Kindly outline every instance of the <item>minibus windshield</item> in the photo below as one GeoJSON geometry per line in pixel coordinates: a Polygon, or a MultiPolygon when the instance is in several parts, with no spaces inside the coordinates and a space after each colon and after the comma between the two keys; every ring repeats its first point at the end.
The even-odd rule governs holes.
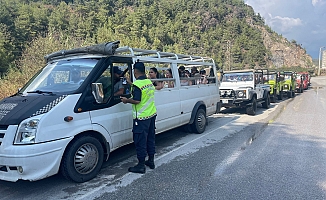
{"type": "Polygon", "coordinates": [[[54,93],[74,91],[78,89],[94,67],[97,63],[99,59],[90,59],[86,58],[80,59],[61,60],[56,62],[50,63],[45,67],[42,70],[34,79],[28,82],[20,92],[21,93],[54,94],[54,93]]]}

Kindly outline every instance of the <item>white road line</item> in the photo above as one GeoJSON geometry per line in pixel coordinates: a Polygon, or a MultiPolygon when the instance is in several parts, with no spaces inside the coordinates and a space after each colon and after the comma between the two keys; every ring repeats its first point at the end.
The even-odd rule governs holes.
{"type": "Polygon", "coordinates": [[[236,150],[233,154],[226,159],[221,162],[221,164],[220,164],[216,167],[214,175],[217,176],[219,176],[223,174],[226,168],[237,160],[237,158],[243,153],[239,150],[236,150]]]}

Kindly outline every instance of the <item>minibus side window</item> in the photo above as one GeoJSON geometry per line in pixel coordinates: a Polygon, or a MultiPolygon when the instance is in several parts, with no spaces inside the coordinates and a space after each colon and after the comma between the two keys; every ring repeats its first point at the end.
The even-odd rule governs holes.
{"type": "Polygon", "coordinates": [[[102,85],[104,97],[104,102],[107,102],[110,97],[111,97],[112,89],[112,76],[110,70],[110,65],[102,74],[98,79],[96,82],[97,83],[101,83],[102,85]]]}
{"type": "MultiPolygon", "coordinates": [[[[147,78],[151,80],[156,89],[157,90],[161,90],[165,88],[165,87],[168,88],[168,81],[166,75],[166,70],[169,68],[170,64],[164,63],[145,63],[146,70],[145,71],[147,78]]],[[[174,82],[176,80],[171,80],[170,78],[170,86],[175,85],[174,82]]],[[[173,79],[173,76],[172,77],[173,79]]]]}
{"type": "Polygon", "coordinates": [[[175,76],[178,76],[178,74],[173,74],[173,70],[171,68],[170,64],[164,64],[163,67],[163,71],[162,69],[164,84],[164,88],[174,88],[175,86],[175,76]]]}
{"type": "Polygon", "coordinates": [[[103,99],[103,103],[107,103],[110,98],[114,96],[114,101],[118,101],[119,97],[125,95],[130,94],[131,87],[127,80],[130,80],[130,73],[128,69],[128,64],[124,63],[112,63],[101,75],[97,80],[96,83],[101,83],[102,85],[103,94],[104,98],[103,99]]]}

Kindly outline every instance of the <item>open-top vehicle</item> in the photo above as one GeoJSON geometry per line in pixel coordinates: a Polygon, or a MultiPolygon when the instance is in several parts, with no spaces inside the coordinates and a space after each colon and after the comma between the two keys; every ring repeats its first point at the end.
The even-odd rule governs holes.
{"type": "Polygon", "coordinates": [[[220,85],[220,99],[223,107],[227,108],[232,107],[241,107],[246,108],[247,114],[252,115],[256,115],[257,105],[258,103],[262,103],[263,108],[269,108],[270,104],[270,86],[264,83],[262,70],[254,70],[251,69],[247,70],[230,71],[224,72],[222,81],[220,85]]]}
{"type": "Polygon", "coordinates": [[[271,102],[275,103],[276,101],[276,99],[282,100],[283,96],[282,91],[282,85],[280,81],[284,79],[280,78],[280,74],[274,71],[269,71],[266,69],[263,70],[264,76],[264,83],[270,85],[270,98],[271,102]]]}
{"type": "Polygon", "coordinates": [[[298,93],[302,93],[303,91],[303,75],[298,73],[296,75],[296,86],[295,91],[298,93]]]}
{"type": "Polygon", "coordinates": [[[307,72],[299,72],[301,73],[298,73],[302,75],[303,83],[303,89],[306,90],[308,89],[310,82],[309,73],[307,72]]]}
{"type": "Polygon", "coordinates": [[[295,96],[295,85],[296,87],[295,73],[290,71],[284,71],[280,73],[280,78],[281,76],[284,80],[283,93],[287,95],[287,97],[292,98],[295,96]]]}

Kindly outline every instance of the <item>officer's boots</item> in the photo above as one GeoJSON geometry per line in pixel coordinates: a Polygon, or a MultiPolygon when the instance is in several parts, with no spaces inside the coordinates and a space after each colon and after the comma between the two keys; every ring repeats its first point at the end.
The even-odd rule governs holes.
{"type": "Polygon", "coordinates": [[[144,174],[146,171],[145,163],[145,159],[141,160],[139,160],[138,164],[133,167],[129,167],[128,171],[131,172],[135,173],[139,173],[144,174]]]}
{"type": "Polygon", "coordinates": [[[147,161],[145,161],[145,165],[149,167],[150,169],[154,169],[155,168],[154,159],[154,155],[149,155],[149,157],[147,161]]]}

